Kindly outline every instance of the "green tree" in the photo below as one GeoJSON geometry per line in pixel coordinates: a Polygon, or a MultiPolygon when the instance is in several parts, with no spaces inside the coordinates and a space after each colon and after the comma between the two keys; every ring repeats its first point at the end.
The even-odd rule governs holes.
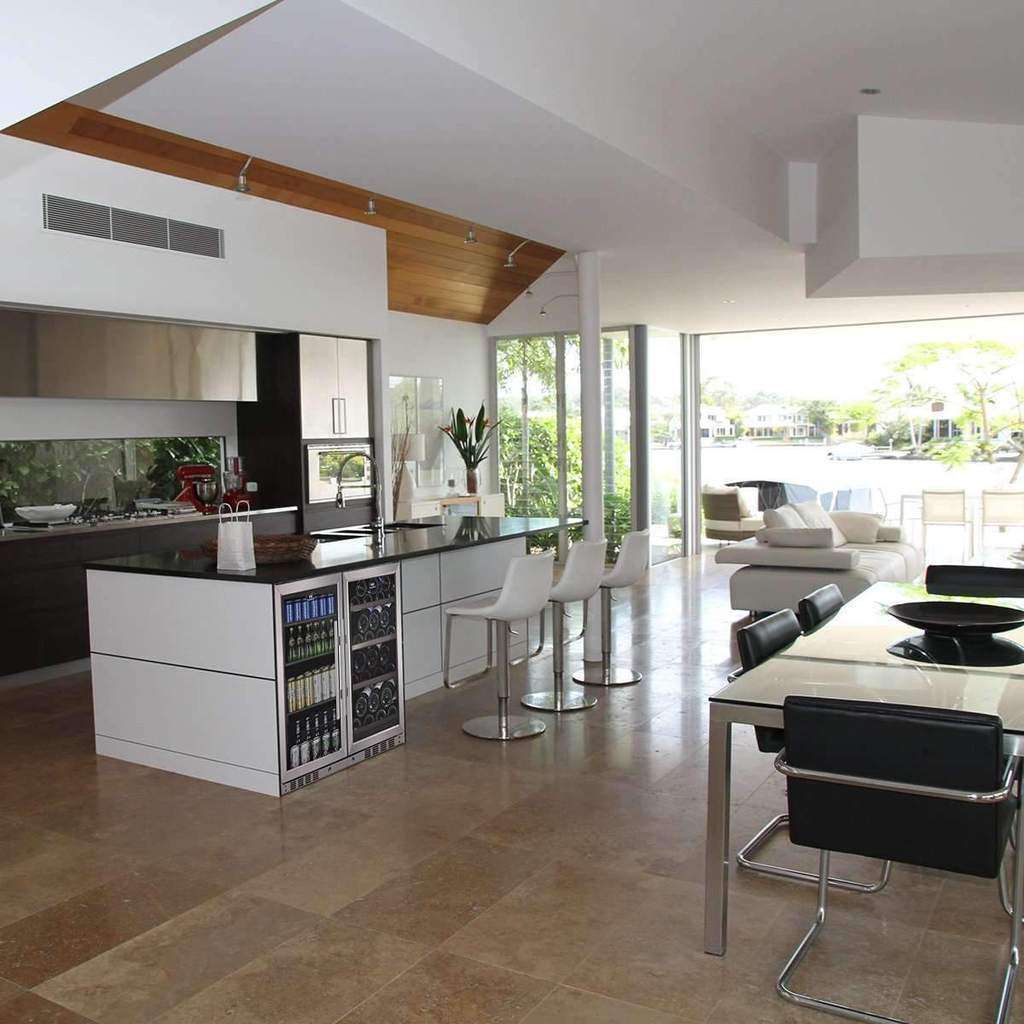
{"type": "Polygon", "coordinates": [[[800,408],[801,412],[812,426],[828,440],[835,429],[838,404],[833,401],[818,399],[802,402],[800,408]]]}
{"type": "Polygon", "coordinates": [[[910,347],[901,357],[891,363],[875,391],[873,397],[880,408],[897,420],[905,422],[908,429],[911,449],[917,451],[923,446],[921,408],[935,397],[935,387],[929,376],[939,357],[930,343],[920,343],[910,347]]]}

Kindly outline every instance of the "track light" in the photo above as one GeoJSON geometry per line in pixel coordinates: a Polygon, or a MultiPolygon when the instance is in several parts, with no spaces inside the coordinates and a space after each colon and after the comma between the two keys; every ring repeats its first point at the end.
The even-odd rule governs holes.
{"type": "Polygon", "coordinates": [[[368,198],[366,207],[363,213],[368,216],[373,216],[377,214],[377,210],[374,197],[372,196],[368,198]]]}
{"type": "Polygon", "coordinates": [[[518,265],[515,259],[516,254],[526,245],[528,240],[524,240],[508,253],[506,260],[502,267],[505,269],[514,270],[518,268],[518,265]]]}
{"type": "Polygon", "coordinates": [[[249,192],[250,188],[247,178],[247,173],[253,160],[253,156],[249,156],[238,173],[236,183],[234,187],[236,192],[245,194],[249,192]]]}
{"type": "Polygon", "coordinates": [[[548,314],[546,307],[558,299],[569,297],[578,298],[578,293],[565,293],[554,296],[543,304],[538,314],[542,317],[546,317],[548,314]]]}
{"type": "Polygon", "coordinates": [[[471,245],[477,244],[477,240],[474,228],[470,227],[464,239],[464,244],[471,245]]]}

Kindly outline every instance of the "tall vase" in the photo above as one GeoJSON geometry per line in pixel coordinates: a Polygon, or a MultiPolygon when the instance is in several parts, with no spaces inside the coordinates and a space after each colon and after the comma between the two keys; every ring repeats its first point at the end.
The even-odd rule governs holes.
{"type": "Polygon", "coordinates": [[[477,494],[478,484],[476,468],[467,468],[466,473],[466,488],[467,494],[472,495],[477,494]]]}

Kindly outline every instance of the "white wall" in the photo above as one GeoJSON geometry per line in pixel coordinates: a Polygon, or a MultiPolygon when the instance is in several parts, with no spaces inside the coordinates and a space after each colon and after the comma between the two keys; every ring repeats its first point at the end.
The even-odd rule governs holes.
{"type": "MultiPolygon", "coordinates": [[[[0,229],[5,253],[0,262],[0,303],[51,307],[366,337],[382,337],[387,322],[385,231],[368,226],[15,139],[0,137],[0,229]],[[46,231],[42,229],[41,195],[45,192],[223,227],[227,259],[219,260],[46,231]]],[[[228,451],[234,451],[236,428],[233,403],[152,402],[0,399],[0,439],[220,434],[228,438],[228,451]]]]}
{"type": "MultiPolygon", "coordinates": [[[[387,404],[387,380],[390,375],[441,377],[444,382],[444,402],[447,407],[479,408],[480,403],[487,400],[489,389],[488,329],[480,325],[389,311],[381,346],[381,365],[385,399],[383,414],[386,436],[391,422],[391,411],[387,404]]],[[[449,445],[446,452],[446,474],[464,482],[464,472],[455,450],[449,445]]],[[[385,481],[391,481],[391,445],[389,435],[380,449],[383,455],[385,481]]],[[[390,508],[390,482],[387,497],[390,508]]]]}
{"type": "Polygon", "coordinates": [[[5,254],[0,264],[0,302],[144,315],[152,317],[366,337],[382,337],[387,316],[385,232],[378,228],[33,143],[0,136],[0,228],[5,254]],[[226,258],[221,260],[42,230],[41,194],[50,193],[224,228],[226,258]]]}

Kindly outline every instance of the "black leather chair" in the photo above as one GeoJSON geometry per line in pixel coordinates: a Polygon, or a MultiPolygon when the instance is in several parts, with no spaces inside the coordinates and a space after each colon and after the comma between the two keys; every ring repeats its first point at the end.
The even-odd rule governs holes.
{"type": "MultiPolygon", "coordinates": [[[[766,661],[772,656],[792,644],[801,634],[800,624],[792,611],[785,608],[736,631],[742,669],[730,676],[730,681],[766,661]]],[[[755,859],[757,853],[779,831],[788,826],[788,814],[778,814],[763,827],[736,853],[738,867],[757,873],[799,881],[818,882],[818,876],[813,873],[780,866],[755,859]]],[[[840,877],[829,878],[829,883],[844,890],[865,893],[874,893],[884,888],[889,879],[891,864],[886,862],[881,877],[877,882],[861,882],[840,877]]],[[[766,753],[778,753],[785,745],[785,730],[770,727],[754,726],[759,750],[766,753]]],[[[835,590],[841,607],[843,601],[841,593],[833,583],[812,593],[804,601],[824,592],[835,590]]],[[[821,606],[828,607],[830,595],[826,593],[821,606]]]]}
{"type": "MultiPolygon", "coordinates": [[[[791,610],[785,609],[761,618],[737,631],[737,643],[742,669],[729,676],[731,680],[759,665],[794,642],[801,634],[799,622],[791,610]]],[[[775,753],[782,749],[784,743],[782,730],[765,727],[755,727],[758,746],[762,752],[775,753]]]]}
{"type": "Polygon", "coordinates": [[[950,596],[997,597],[1024,598],[1024,572],[1016,568],[1006,567],[951,565],[928,565],[925,575],[927,593],[950,596]]]}
{"type": "Polygon", "coordinates": [[[832,617],[842,608],[844,601],[842,593],[836,584],[828,584],[815,590],[799,601],[797,613],[800,625],[804,633],[808,633],[818,628],[832,617]]]}
{"type": "MultiPolygon", "coordinates": [[[[836,851],[987,878],[1000,876],[1011,828],[1015,830],[1017,850],[1024,851],[1024,814],[1019,814],[1020,757],[1004,757],[1002,724],[997,717],[964,712],[807,697],[788,697],[783,708],[786,749],[776,758],[776,766],[787,778],[790,839],[796,844],[819,849],[818,904],[814,923],[787,962],[776,983],[780,996],[794,1003],[844,1017],[879,1022],[892,1019],[793,991],[789,981],[827,922],[829,853],[836,851]]],[[[1020,958],[1021,910],[1024,905],[1024,854],[1014,858],[1010,954],[996,1018],[997,1024],[1007,1021],[1020,958]]]]}

